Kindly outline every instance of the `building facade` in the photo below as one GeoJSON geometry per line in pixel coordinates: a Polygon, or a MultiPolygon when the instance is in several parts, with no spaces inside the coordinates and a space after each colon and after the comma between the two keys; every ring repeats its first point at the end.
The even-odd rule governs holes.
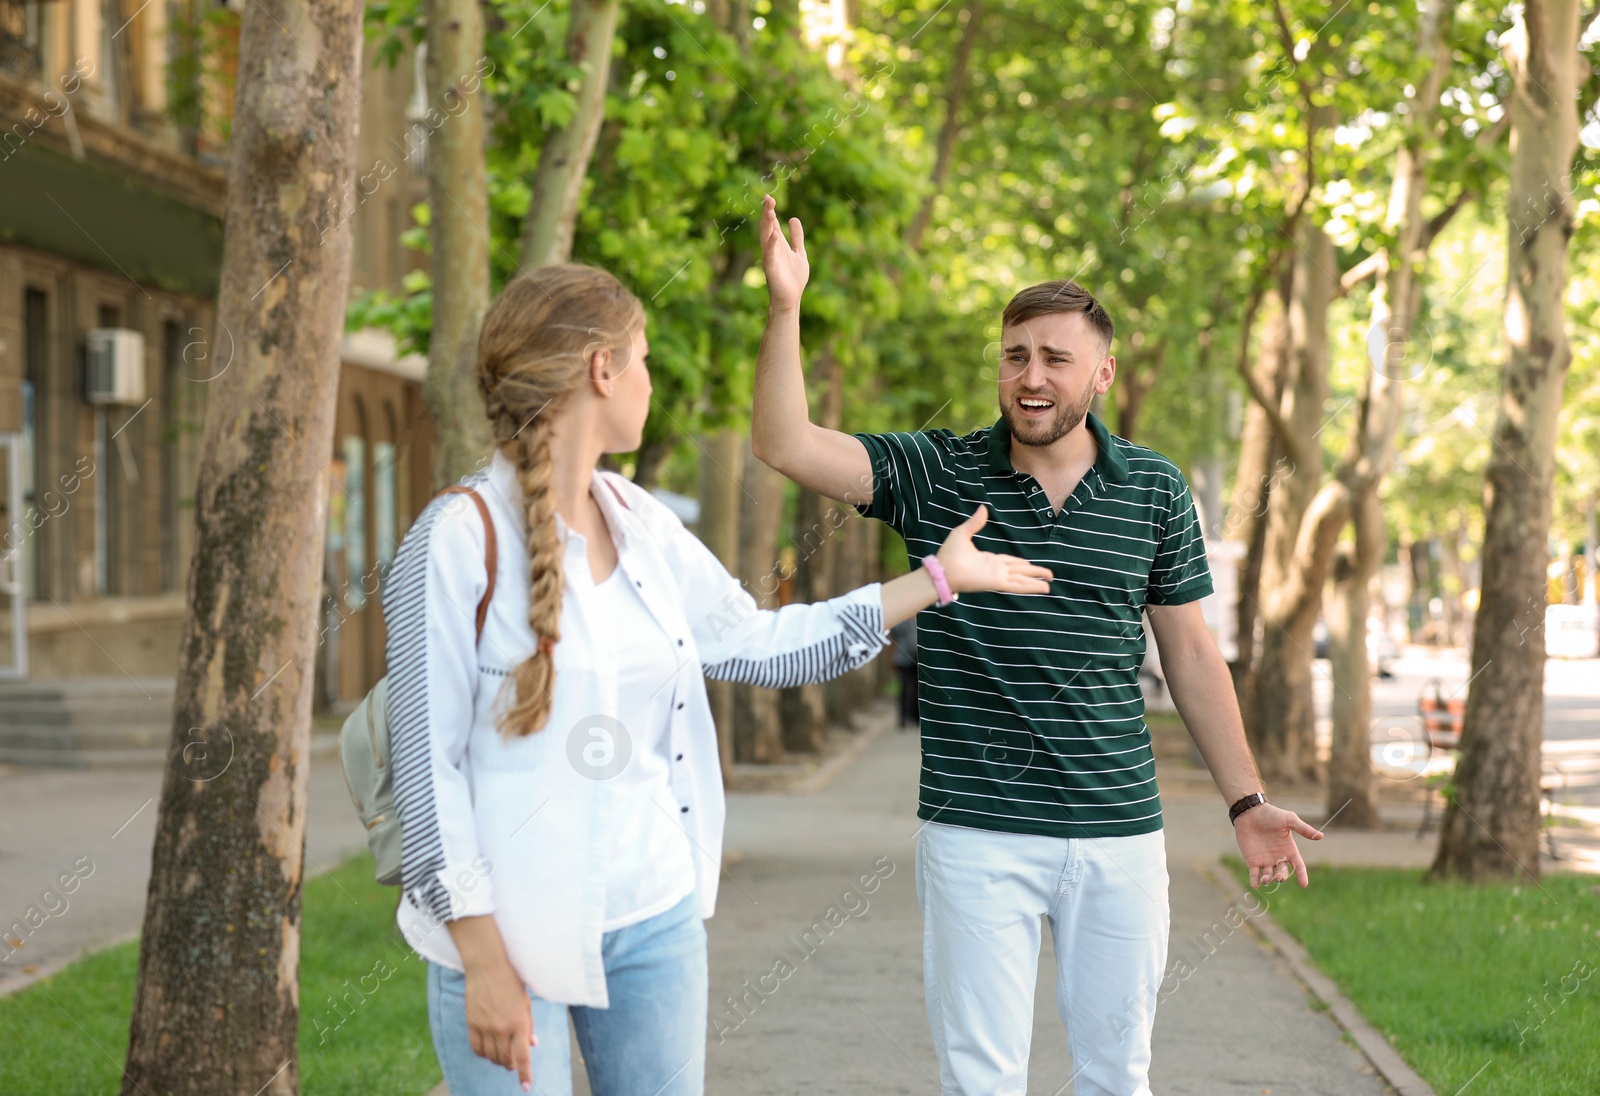
{"type": "MultiPolygon", "coordinates": [[[[96,678],[157,679],[173,675],[192,545],[193,500],[207,390],[226,367],[230,351],[216,335],[215,303],[221,268],[227,147],[242,1],[0,0],[0,528],[0,678],[33,682],[96,678]]],[[[325,570],[326,617],[319,657],[318,706],[339,706],[357,699],[382,673],[383,633],[375,586],[405,527],[429,497],[431,424],[421,402],[422,359],[396,357],[393,340],[375,330],[347,334],[341,353],[336,437],[325,466],[333,477],[325,570]]],[[[387,166],[340,217],[354,226],[351,296],[376,288],[401,292],[403,276],[426,259],[400,244],[414,205],[427,196],[420,57],[407,52],[394,67],[373,65],[369,52],[363,79],[359,164],[387,166]]]]}

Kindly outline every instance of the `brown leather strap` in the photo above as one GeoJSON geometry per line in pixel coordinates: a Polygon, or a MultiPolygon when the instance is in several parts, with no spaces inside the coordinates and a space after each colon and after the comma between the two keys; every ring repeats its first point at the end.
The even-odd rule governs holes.
{"type": "MultiPolygon", "coordinates": [[[[440,494],[463,494],[471,497],[479,512],[485,529],[485,562],[488,578],[486,591],[476,607],[476,638],[480,639],[486,620],[488,608],[495,588],[497,571],[497,538],[491,517],[484,499],[471,487],[458,484],[444,489],[440,494]]],[[[619,490],[607,479],[607,485],[624,509],[631,509],[619,490]]]]}
{"type": "Polygon", "coordinates": [[[485,593],[477,605],[476,618],[476,638],[480,639],[486,620],[488,608],[495,588],[497,571],[497,538],[490,514],[484,499],[471,487],[459,484],[444,489],[440,494],[462,494],[470,496],[478,509],[485,529],[485,564],[487,572],[487,585],[485,593]]]}
{"type": "Polygon", "coordinates": [[[619,490],[608,480],[604,480],[624,509],[631,509],[619,490]]]}

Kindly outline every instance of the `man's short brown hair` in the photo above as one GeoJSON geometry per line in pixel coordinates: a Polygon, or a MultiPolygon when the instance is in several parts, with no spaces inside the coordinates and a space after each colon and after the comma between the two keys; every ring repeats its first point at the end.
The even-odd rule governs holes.
{"type": "Polygon", "coordinates": [[[1081,312],[1092,329],[1100,335],[1103,343],[1103,353],[1108,353],[1114,332],[1114,324],[1108,313],[1088,291],[1073,280],[1058,280],[1033,285],[1018,292],[1006,306],[1003,315],[1003,326],[1014,326],[1037,316],[1061,313],[1081,312]]]}

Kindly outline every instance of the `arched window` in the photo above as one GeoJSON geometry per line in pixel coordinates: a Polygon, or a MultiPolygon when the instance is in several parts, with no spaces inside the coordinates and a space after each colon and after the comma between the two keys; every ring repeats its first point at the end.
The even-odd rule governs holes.
{"type": "Polygon", "coordinates": [[[392,401],[384,399],[382,423],[386,436],[374,441],[373,452],[374,564],[380,575],[386,574],[398,544],[399,532],[397,504],[398,500],[397,447],[398,424],[392,401]]]}
{"type": "Polygon", "coordinates": [[[366,436],[368,432],[368,417],[360,396],[353,396],[353,430],[345,435],[342,444],[345,480],[345,512],[344,543],[346,558],[345,604],[350,611],[358,611],[364,606],[366,599],[365,585],[369,563],[367,532],[367,489],[366,436]]]}

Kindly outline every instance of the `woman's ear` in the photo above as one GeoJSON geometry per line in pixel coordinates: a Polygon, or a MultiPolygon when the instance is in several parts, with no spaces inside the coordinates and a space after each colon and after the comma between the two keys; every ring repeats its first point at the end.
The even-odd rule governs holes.
{"type": "Polygon", "coordinates": [[[604,395],[609,395],[612,387],[612,350],[607,344],[592,344],[586,349],[589,365],[589,377],[597,392],[604,395]]]}

